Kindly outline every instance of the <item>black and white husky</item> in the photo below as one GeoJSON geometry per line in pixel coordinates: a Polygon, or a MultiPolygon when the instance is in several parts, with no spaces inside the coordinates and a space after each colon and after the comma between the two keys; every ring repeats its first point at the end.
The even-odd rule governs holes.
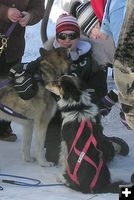
{"type": "Polygon", "coordinates": [[[110,177],[110,173],[106,161],[111,160],[113,157],[115,152],[112,144],[103,133],[103,129],[99,119],[98,110],[97,106],[91,102],[90,93],[79,90],[79,83],[77,77],[70,76],[64,75],[56,82],[52,82],[47,85],[47,89],[60,97],[58,104],[60,110],[62,114],[63,119],[61,132],[62,138],[60,157],[59,161],[62,167],[61,175],[58,178],[59,181],[67,185],[73,189],[81,191],[85,193],[89,193],[94,192],[94,193],[109,192],[113,193],[118,192],[119,188],[118,189],[119,184],[124,184],[124,181],[119,181],[111,184],[110,177]]]}

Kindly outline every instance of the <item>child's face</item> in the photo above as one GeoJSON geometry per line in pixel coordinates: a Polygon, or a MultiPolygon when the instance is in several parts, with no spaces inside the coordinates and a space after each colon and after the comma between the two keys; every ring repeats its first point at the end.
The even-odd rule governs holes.
{"type": "Polygon", "coordinates": [[[79,34],[77,32],[71,31],[64,31],[56,35],[56,38],[60,46],[66,48],[75,48],[79,37],[79,34]]]}

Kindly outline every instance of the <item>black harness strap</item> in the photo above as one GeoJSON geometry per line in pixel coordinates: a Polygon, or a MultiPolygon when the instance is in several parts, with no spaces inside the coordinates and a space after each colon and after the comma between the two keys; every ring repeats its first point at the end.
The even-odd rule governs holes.
{"type": "Polygon", "coordinates": [[[18,113],[14,111],[10,108],[4,105],[5,104],[0,104],[0,110],[12,116],[23,119],[28,120],[28,118],[19,113],[18,113]]]}

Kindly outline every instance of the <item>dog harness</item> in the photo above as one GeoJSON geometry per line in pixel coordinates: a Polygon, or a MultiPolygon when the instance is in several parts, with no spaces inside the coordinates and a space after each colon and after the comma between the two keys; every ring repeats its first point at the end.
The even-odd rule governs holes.
{"type": "Polygon", "coordinates": [[[4,105],[5,104],[0,104],[0,110],[12,116],[23,119],[28,120],[28,118],[21,114],[14,111],[10,108],[4,105]]]}
{"type": "MultiPolygon", "coordinates": [[[[68,160],[70,155],[73,150],[78,157],[78,158],[72,173],[71,172],[69,166],[68,166],[66,170],[68,175],[72,181],[76,183],[79,187],[80,185],[80,183],[78,179],[78,174],[77,176],[80,167],[82,163],[82,161],[85,161],[90,165],[94,167],[96,172],[90,184],[89,183],[89,188],[90,192],[92,192],[98,180],[102,166],[103,166],[103,161],[102,157],[103,153],[97,148],[97,142],[93,134],[93,130],[92,125],[90,120],[83,120],[80,125],[80,127],[79,127],[75,138],[73,142],[67,158],[67,162],[68,160]],[[76,146],[78,140],[81,136],[83,132],[83,130],[86,124],[87,124],[89,131],[89,137],[84,146],[81,152],[76,146]],[[86,155],[86,154],[88,150],[91,145],[92,144],[98,152],[99,154],[99,162],[97,167],[97,165],[90,157],[86,155]]],[[[84,171],[83,172],[84,174],[84,171]]]]}
{"type": "MultiPolygon", "coordinates": [[[[12,109],[5,105],[0,103],[0,110],[14,117],[15,117],[27,120],[28,118],[23,115],[12,110],[12,109]]],[[[4,79],[6,80],[2,80],[0,83],[0,89],[4,88],[5,87],[12,82],[11,81],[10,79],[4,79]]]]}

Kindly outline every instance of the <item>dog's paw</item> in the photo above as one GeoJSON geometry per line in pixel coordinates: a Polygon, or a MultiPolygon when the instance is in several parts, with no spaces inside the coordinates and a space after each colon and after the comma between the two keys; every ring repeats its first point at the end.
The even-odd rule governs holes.
{"type": "Polygon", "coordinates": [[[33,157],[29,156],[23,156],[23,160],[26,162],[35,162],[37,160],[33,157]]]}
{"type": "Polygon", "coordinates": [[[54,166],[54,163],[50,162],[49,163],[46,159],[44,160],[38,160],[39,165],[43,167],[50,167],[54,166]]]}
{"type": "Polygon", "coordinates": [[[59,174],[57,178],[57,182],[63,183],[63,184],[67,185],[67,182],[63,174],[59,174]]]}

